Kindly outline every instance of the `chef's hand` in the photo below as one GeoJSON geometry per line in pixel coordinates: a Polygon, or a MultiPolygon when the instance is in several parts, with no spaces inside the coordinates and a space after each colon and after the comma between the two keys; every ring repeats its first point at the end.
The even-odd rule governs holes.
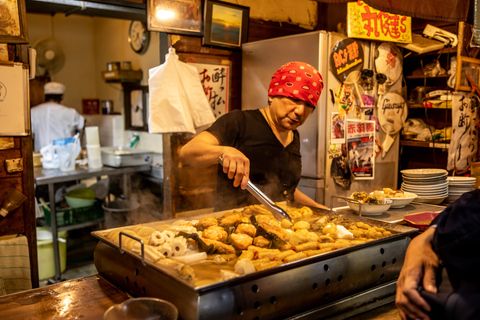
{"type": "Polygon", "coordinates": [[[423,286],[426,291],[436,293],[435,274],[438,267],[438,257],[432,248],[431,243],[436,228],[430,228],[413,239],[410,243],[407,249],[404,264],[397,282],[396,297],[396,305],[399,311],[400,316],[403,320],[412,319],[417,319],[428,320],[430,319],[426,312],[429,312],[431,309],[429,305],[420,295],[417,289],[421,281],[423,281],[423,286]]]}
{"type": "Polygon", "coordinates": [[[246,189],[249,180],[250,162],[249,160],[243,153],[236,149],[231,147],[228,147],[221,157],[223,158],[223,172],[227,174],[230,179],[234,179],[233,183],[234,187],[241,186],[241,189],[246,189]]]}

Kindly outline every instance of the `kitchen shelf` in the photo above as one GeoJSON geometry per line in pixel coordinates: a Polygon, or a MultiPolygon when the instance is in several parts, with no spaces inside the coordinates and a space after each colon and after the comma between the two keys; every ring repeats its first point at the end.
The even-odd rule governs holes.
{"type": "MultiPolygon", "coordinates": [[[[435,109],[444,110],[450,110],[452,109],[450,105],[450,107],[425,107],[424,105],[420,104],[409,104],[407,103],[409,109],[420,109],[437,110],[435,109]]],[[[437,105],[446,105],[443,103],[439,104],[437,105]]],[[[434,103],[433,105],[435,105],[434,103]]]]}
{"type": "Polygon", "coordinates": [[[420,147],[427,148],[448,149],[450,144],[450,141],[435,142],[433,141],[423,141],[405,140],[401,140],[400,143],[401,146],[420,147]]]}
{"type": "Polygon", "coordinates": [[[122,83],[126,82],[133,83],[137,83],[141,81],[143,76],[143,74],[142,70],[114,70],[110,71],[102,71],[102,78],[108,83],[122,83]]]}
{"type": "Polygon", "coordinates": [[[448,78],[451,76],[448,74],[441,74],[443,75],[438,75],[434,77],[430,76],[418,75],[411,75],[405,76],[405,79],[441,79],[448,78]]]}

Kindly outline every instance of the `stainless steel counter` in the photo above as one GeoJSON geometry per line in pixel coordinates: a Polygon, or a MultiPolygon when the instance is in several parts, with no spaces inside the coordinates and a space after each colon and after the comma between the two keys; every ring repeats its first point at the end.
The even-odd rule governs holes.
{"type": "MultiPolygon", "coordinates": [[[[85,179],[93,177],[97,177],[115,175],[123,175],[123,185],[124,195],[127,199],[129,197],[131,188],[130,183],[130,177],[132,173],[141,172],[148,172],[152,169],[150,165],[144,165],[140,166],[136,166],[117,168],[104,166],[99,169],[91,169],[77,166],[75,170],[66,172],[56,169],[45,169],[42,167],[34,167],[34,180],[36,185],[48,185],[49,199],[55,199],[55,184],[65,182],[85,179]]],[[[51,226],[54,254],[55,276],[56,277],[49,282],[56,282],[61,281],[61,272],[59,255],[58,236],[58,232],[55,202],[50,200],[51,226]]]]}
{"type": "MultiPolygon", "coordinates": [[[[383,222],[390,223],[400,223],[404,222],[403,217],[407,215],[424,212],[429,212],[438,213],[444,210],[446,206],[412,202],[403,208],[397,208],[399,209],[392,208],[384,212],[380,215],[362,215],[363,217],[383,222]]],[[[345,207],[340,207],[334,209],[341,214],[341,212],[356,213],[351,208],[347,206],[345,207]]]]}

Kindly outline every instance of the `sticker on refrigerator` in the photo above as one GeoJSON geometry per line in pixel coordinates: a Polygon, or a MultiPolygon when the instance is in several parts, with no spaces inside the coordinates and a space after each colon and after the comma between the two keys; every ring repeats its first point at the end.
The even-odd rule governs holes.
{"type": "Polygon", "coordinates": [[[331,142],[332,144],[343,143],[345,142],[345,127],[344,118],[340,116],[338,112],[332,112],[331,115],[331,142]]]}
{"type": "Polygon", "coordinates": [[[351,171],[354,179],[374,180],[375,148],[375,121],[364,121],[347,119],[347,140],[348,160],[351,171]]]}
{"type": "Polygon", "coordinates": [[[331,71],[339,81],[343,83],[347,78],[350,73],[355,70],[359,71],[359,70],[363,69],[364,59],[364,55],[362,46],[359,42],[354,39],[345,39],[338,42],[333,49],[330,56],[330,62],[332,67],[331,71]]]}

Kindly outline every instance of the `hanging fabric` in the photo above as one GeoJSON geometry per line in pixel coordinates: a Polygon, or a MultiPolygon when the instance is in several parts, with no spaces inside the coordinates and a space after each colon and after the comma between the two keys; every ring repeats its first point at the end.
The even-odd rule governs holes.
{"type": "Polygon", "coordinates": [[[471,93],[454,93],[452,103],[452,133],[448,157],[447,170],[454,170],[458,173],[469,169],[469,167],[476,159],[478,148],[478,142],[477,125],[479,120],[478,115],[480,104],[479,96],[471,93]]]}
{"type": "Polygon", "coordinates": [[[149,70],[149,133],[162,133],[185,132],[196,133],[195,128],[210,124],[214,122],[215,118],[204,92],[196,68],[178,60],[178,56],[175,53],[175,49],[170,48],[165,63],[149,70]]]}

